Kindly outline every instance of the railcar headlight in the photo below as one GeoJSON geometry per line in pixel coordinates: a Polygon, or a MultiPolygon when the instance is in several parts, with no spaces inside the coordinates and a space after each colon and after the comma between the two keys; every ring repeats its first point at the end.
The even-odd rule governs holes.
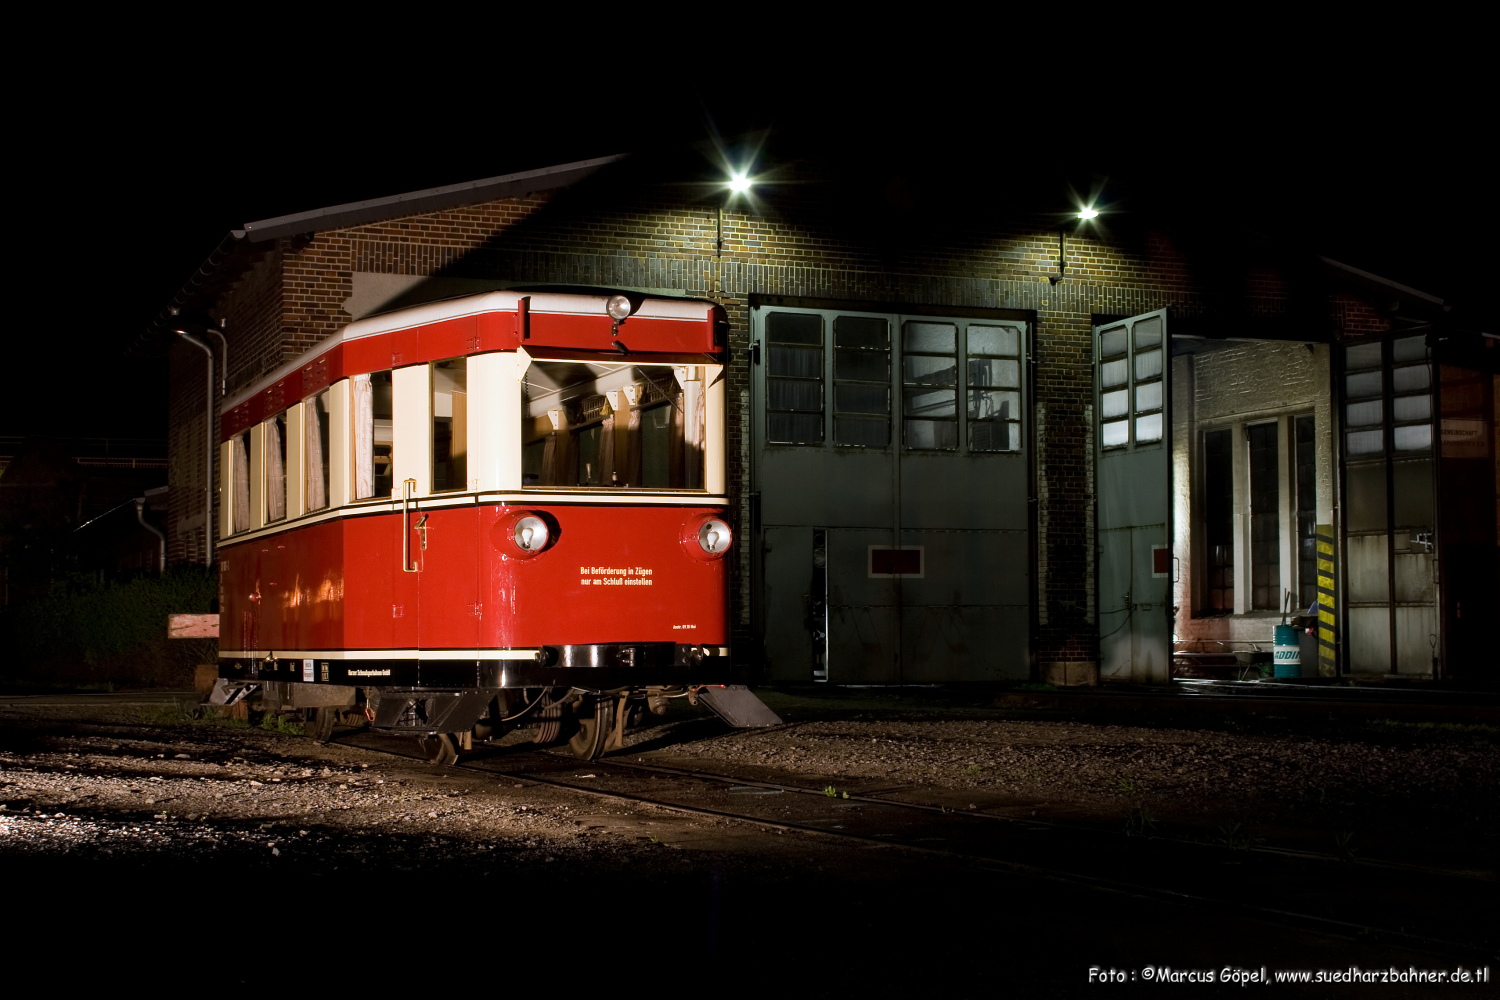
{"type": "Polygon", "coordinates": [[[517,546],[524,551],[530,553],[538,552],[545,548],[550,536],[549,529],[545,521],[534,515],[527,515],[516,521],[513,536],[517,546]]]}
{"type": "Polygon", "coordinates": [[[606,305],[606,314],[617,323],[627,320],[634,310],[629,298],[622,294],[615,294],[608,299],[606,305]]]}
{"type": "Polygon", "coordinates": [[[505,513],[494,527],[491,537],[495,545],[510,558],[528,559],[539,555],[555,545],[561,537],[561,530],[557,521],[546,512],[521,510],[505,513]]]}
{"type": "Polygon", "coordinates": [[[710,555],[720,555],[727,551],[732,540],[732,534],[728,524],[716,517],[703,522],[698,532],[698,543],[704,552],[710,555]]]}

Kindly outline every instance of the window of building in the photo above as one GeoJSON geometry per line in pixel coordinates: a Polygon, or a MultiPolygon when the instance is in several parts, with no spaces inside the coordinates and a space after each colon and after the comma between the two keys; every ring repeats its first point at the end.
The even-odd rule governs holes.
{"type": "Polygon", "coordinates": [[[1312,415],[1297,416],[1294,421],[1294,470],[1296,497],[1295,519],[1297,536],[1298,606],[1303,609],[1310,607],[1318,599],[1317,541],[1315,420],[1312,415]]]}
{"type": "Polygon", "coordinates": [[[432,490],[438,492],[467,489],[468,483],[467,358],[456,358],[432,364],[431,376],[432,452],[432,490]]]}
{"type": "Polygon", "coordinates": [[[1202,432],[1197,515],[1202,532],[1201,577],[1197,587],[1197,614],[1209,615],[1282,610],[1289,592],[1305,609],[1316,595],[1317,458],[1315,420],[1309,413],[1208,428],[1202,432]]]}
{"type": "Polygon", "coordinates": [[[1203,513],[1206,584],[1203,611],[1208,614],[1232,614],[1235,608],[1234,553],[1234,506],[1233,429],[1220,428],[1206,431],[1203,436],[1203,513]]]}
{"type": "Polygon", "coordinates": [[[330,462],[330,391],[325,391],[304,401],[303,407],[304,419],[306,471],[305,503],[307,511],[317,511],[329,506],[330,462]]]}
{"type": "Polygon", "coordinates": [[[1279,525],[1282,514],[1279,490],[1278,459],[1278,422],[1270,422],[1247,426],[1249,494],[1250,500],[1250,605],[1253,610],[1279,610],[1282,601],[1280,567],[1280,534],[1279,525]]]}

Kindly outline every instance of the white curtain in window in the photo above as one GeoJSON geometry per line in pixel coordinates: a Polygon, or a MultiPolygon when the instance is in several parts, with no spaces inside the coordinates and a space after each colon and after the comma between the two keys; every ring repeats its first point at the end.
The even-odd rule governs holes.
{"type": "Polygon", "coordinates": [[[237,532],[249,529],[250,462],[249,433],[243,433],[235,437],[232,450],[233,482],[232,531],[237,532]]]}
{"type": "Polygon", "coordinates": [[[286,515],[286,485],[284,464],[285,448],[283,418],[274,418],[265,423],[266,505],[266,520],[271,521],[283,519],[286,515]]]}
{"type": "Polygon", "coordinates": [[[353,409],[355,472],[354,493],[356,500],[374,496],[374,401],[370,374],[352,376],[350,380],[353,409]]]}
{"type": "Polygon", "coordinates": [[[307,400],[304,405],[306,437],[305,443],[306,469],[306,505],[308,510],[318,510],[327,506],[327,472],[323,450],[324,425],[328,418],[320,405],[320,397],[314,397],[307,400]]]}

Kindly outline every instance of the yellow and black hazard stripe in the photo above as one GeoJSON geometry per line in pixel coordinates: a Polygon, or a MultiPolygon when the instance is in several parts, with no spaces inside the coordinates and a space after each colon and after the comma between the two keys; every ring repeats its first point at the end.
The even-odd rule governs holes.
{"type": "Polygon", "coordinates": [[[1334,533],[1332,525],[1318,524],[1316,528],[1318,613],[1318,675],[1326,677],[1337,676],[1337,582],[1334,533]]]}

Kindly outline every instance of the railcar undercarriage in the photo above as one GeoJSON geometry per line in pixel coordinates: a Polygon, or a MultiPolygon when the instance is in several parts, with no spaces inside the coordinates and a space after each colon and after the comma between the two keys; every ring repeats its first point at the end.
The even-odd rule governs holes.
{"type": "Polygon", "coordinates": [[[431,763],[454,764],[461,754],[522,728],[534,729],[533,742],[540,745],[565,744],[575,756],[589,761],[623,745],[625,733],[648,714],[662,716],[673,698],[685,698],[712,711],[733,727],[777,725],[782,721],[743,685],[666,685],[600,690],[563,686],[462,689],[399,687],[360,687],[278,681],[241,682],[220,680],[209,700],[211,704],[230,705],[243,701],[250,710],[298,717],[310,738],[326,743],[336,724],[352,722],[379,730],[415,737],[431,763]]]}

